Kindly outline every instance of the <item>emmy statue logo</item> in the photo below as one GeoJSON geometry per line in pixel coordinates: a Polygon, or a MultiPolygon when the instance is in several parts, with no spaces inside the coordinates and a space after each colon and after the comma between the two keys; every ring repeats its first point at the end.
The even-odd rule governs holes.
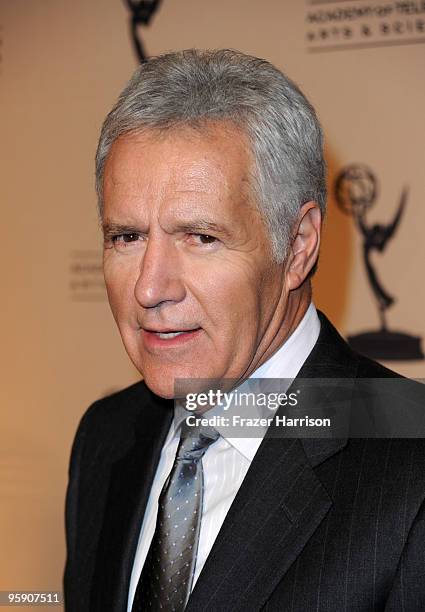
{"type": "Polygon", "coordinates": [[[407,203],[408,191],[406,186],[402,191],[398,208],[391,223],[386,225],[378,223],[368,224],[366,216],[368,211],[375,203],[378,193],[378,186],[377,179],[368,167],[360,164],[356,164],[345,167],[336,178],[334,186],[336,201],[341,211],[353,217],[354,223],[362,238],[363,261],[366,269],[367,277],[377,305],[380,321],[380,329],[375,331],[369,331],[348,337],[348,341],[353,349],[374,359],[389,360],[416,360],[423,359],[424,355],[420,347],[421,338],[399,331],[392,331],[387,328],[387,310],[393,305],[396,300],[382,285],[371,259],[373,252],[383,253],[390,239],[394,236],[399,225],[407,203]]]}
{"type": "Polygon", "coordinates": [[[139,26],[148,26],[153,15],[157,10],[161,0],[123,0],[130,12],[130,17],[129,21],[130,29],[130,34],[133,42],[133,46],[137,56],[138,60],[142,63],[146,62],[147,58],[142,40],[141,39],[139,31],[139,26]]]}

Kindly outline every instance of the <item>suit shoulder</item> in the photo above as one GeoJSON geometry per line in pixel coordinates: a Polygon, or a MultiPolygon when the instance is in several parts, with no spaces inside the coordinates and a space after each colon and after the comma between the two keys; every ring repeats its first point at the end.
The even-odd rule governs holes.
{"type": "Polygon", "coordinates": [[[363,378],[367,377],[374,378],[404,378],[401,374],[394,371],[384,366],[380,363],[361,354],[353,351],[358,359],[358,371],[357,373],[358,377],[363,378]]]}
{"type": "Polygon", "coordinates": [[[145,382],[141,381],[130,386],[98,400],[91,404],[80,419],[73,442],[71,454],[71,465],[77,461],[84,465],[88,462],[108,462],[118,456],[128,448],[134,438],[135,426],[138,420],[143,418],[149,410],[151,392],[147,388],[145,382]]]}
{"type": "Polygon", "coordinates": [[[157,418],[163,417],[167,418],[173,405],[172,400],[167,400],[155,395],[146,385],[144,381],[140,381],[132,385],[96,401],[90,405],[80,420],[75,439],[84,439],[87,445],[101,445],[105,447],[126,447],[139,429],[143,427],[148,432],[155,414],[157,418]]]}
{"type": "Polygon", "coordinates": [[[91,404],[81,417],[75,434],[74,445],[84,445],[89,447],[100,443],[106,446],[113,446],[122,444],[133,435],[134,426],[137,420],[149,404],[150,392],[142,380],[123,389],[97,400],[91,404]]]}
{"type": "Polygon", "coordinates": [[[321,326],[319,336],[316,344],[311,354],[309,361],[313,363],[315,369],[321,372],[328,371],[332,377],[385,378],[402,378],[401,375],[377,362],[355,351],[340,334],[336,328],[330,321],[323,312],[317,310],[321,326]]]}
{"type": "Polygon", "coordinates": [[[123,419],[128,419],[132,420],[137,416],[141,406],[147,398],[150,393],[142,380],[127,387],[97,400],[90,405],[81,418],[80,424],[87,426],[95,424],[108,423],[112,425],[122,423],[123,419]]]}

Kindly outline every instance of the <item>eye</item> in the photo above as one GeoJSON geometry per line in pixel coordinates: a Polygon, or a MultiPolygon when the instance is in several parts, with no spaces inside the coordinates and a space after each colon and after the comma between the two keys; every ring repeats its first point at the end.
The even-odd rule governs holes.
{"type": "Polygon", "coordinates": [[[110,240],[115,248],[120,249],[128,248],[129,244],[137,242],[141,237],[139,233],[133,232],[124,233],[111,236],[110,240]]]}
{"type": "Polygon", "coordinates": [[[192,234],[193,237],[196,243],[205,245],[210,244],[214,244],[212,243],[217,242],[217,238],[213,236],[205,234],[192,234]]]}
{"type": "Polygon", "coordinates": [[[113,242],[119,242],[121,241],[127,243],[136,241],[139,237],[139,235],[135,233],[130,233],[126,234],[122,234],[115,236],[112,238],[113,242]]]}

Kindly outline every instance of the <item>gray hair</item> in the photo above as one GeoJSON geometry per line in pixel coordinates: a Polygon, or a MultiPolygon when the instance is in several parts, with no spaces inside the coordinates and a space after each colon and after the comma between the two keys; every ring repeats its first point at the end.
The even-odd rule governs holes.
{"type": "Polygon", "coordinates": [[[137,69],[103,124],[96,156],[96,184],[100,216],[103,210],[103,174],[106,160],[113,142],[123,134],[151,129],[165,129],[188,125],[199,129],[208,121],[230,121],[245,132],[250,143],[254,160],[252,187],[255,200],[269,230],[272,252],[276,261],[284,262],[291,239],[291,232],[301,205],[311,200],[317,202],[324,216],[326,205],[325,163],[323,156],[323,140],[321,128],[312,106],[294,83],[267,61],[232,50],[203,50],[189,49],[152,58],[137,69]]]}

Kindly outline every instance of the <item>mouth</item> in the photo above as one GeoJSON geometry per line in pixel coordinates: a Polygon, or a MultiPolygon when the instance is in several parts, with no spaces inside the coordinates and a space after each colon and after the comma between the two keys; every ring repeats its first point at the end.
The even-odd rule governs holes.
{"type": "Polygon", "coordinates": [[[184,333],[188,333],[184,331],[174,331],[172,332],[152,332],[154,333],[160,338],[165,339],[169,339],[174,338],[184,333]]]}
{"type": "Polygon", "coordinates": [[[199,327],[195,328],[179,330],[173,329],[161,329],[163,330],[142,328],[143,337],[147,345],[151,347],[164,347],[177,346],[197,337],[202,330],[202,328],[199,327]]]}

